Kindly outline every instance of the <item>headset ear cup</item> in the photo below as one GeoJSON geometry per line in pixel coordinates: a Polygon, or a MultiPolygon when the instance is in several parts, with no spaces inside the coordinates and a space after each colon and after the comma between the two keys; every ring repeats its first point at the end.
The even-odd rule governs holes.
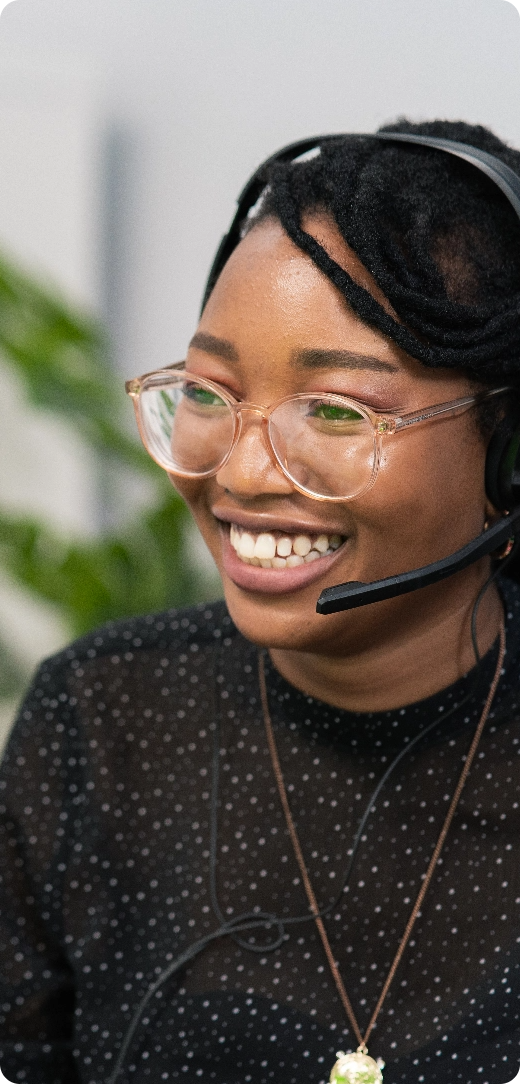
{"type": "Polygon", "coordinates": [[[499,423],[490,440],[486,456],[485,477],[486,494],[493,505],[497,510],[502,512],[511,511],[520,504],[520,420],[517,416],[514,420],[509,417],[499,423]]]}

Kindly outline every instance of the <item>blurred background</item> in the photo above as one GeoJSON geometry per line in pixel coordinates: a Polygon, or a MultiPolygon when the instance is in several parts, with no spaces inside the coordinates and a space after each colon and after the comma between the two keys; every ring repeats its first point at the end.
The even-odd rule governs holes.
{"type": "Polygon", "coordinates": [[[75,635],[111,618],[218,596],[220,588],[210,557],[165,476],[147,460],[137,444],[131,404],[124,397],[123,379],[182,358],[195,325],[206,273],[241,186],[261,160],[283,144],[308,135],[334,131],[368,131],[396,117],[462,119],[491,126],[501,137],[520,147],[520,17],[514,4],[501,0],[13,0],[0,15],[0,735],[6,733],[22,689],[36,663],[75,635]]]}

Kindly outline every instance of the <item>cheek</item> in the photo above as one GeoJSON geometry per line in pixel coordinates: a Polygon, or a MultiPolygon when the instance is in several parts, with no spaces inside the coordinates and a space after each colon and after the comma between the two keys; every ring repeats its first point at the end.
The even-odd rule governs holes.
{"type": "Polygon", "coordinates": [[[434,498],[441,502],[452,501],[458,507],[468,499],[479,502],[484,500],[485,446],[470,419],[460,419],[459,424],[452,422],[455,431],[449,429],[450,421],[434,423],[415,433],[403,434],[398,453],[407,462],[410,484],[420,490],[423,486],[434,498]]]}
{"type": "Polygon", "coordinates": [[[485,447],[472,425],[462,424],[461,418],[456,433],[447,432],[446,425],[439,423],[415,432],[404,432],[392,438],[384,445],[379,475],[371,493],[372,512],[375,520],[379,517],[387,528],[390,519],[399,533],[401,527],[410,533],[410,523],[414,525],[414,536],[425,530],[430,538],[460,535],[464,543],[473,530],[480,532],[485,505],[484,473],[485,467],[485,447]]]}
{"type": "Polygon", "coordinates": [[[216,522],[211,512],[211,504],[214,485],[214,479],[192,480],[169,475],[170,482],[187,505],[196,522],[198,527],[214,557],[216,556],[218,533],[216,522]]]}

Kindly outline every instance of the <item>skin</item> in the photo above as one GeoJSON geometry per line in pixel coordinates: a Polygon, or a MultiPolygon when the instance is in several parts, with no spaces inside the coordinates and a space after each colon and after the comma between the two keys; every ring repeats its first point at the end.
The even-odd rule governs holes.
{"type": "MultiPolygon", "coordinates": [[[[189,506],[218,566],[231,616],[246,638],[269,649],[275,666],[296,687],[317,698],[346,709],[360,711],[384,710],[416,701],[447,687],[475,664],[469,631],[472,605],[490,570],[487,558],[443,582],[399,598],[326,617],[315,613],[316,600],[324,587],[348,580],[369,581],[427,564],[457,550],[497,516],[484,491],[485,445],[472,410],[461,416],[430,422],[383,440],[383,457],[375,485],[349,502],[321,502],[299,494],[281,472],[269,450],[258,414],[245,413],[243,435],[227,463],[213,478],[201,480],[171,479],[189,506]],[[275,529],[296,533],[338,533],[347,539],[332,557],[305,567],[312,570],[312,582],[273,581],[278,572],[241,565],[233,558],[228,539],[230,521],[254,532],[275,529]]],[[[266,406],[284,396],[304,391],[348,394],[379,411],[408,412],[473,393],[467,378],[451,371],[427,369],[357,317],[327,278],[294,246],[277,221],[269,218],[251,229],[229,259],[212,293],[187,356],[187,368],[226,387],[236,399],[266,406]],[[347,351],[321,366],[295,364],[300,351],[347,351]]],[[[326,213],[313,213],[303,223],[345,269],[392,310],[326,213]]],[[[478,638],[481,654],[489,648],[497,635],[503,609],[494,587],[487,592],[479,612],[478,638]]]]}

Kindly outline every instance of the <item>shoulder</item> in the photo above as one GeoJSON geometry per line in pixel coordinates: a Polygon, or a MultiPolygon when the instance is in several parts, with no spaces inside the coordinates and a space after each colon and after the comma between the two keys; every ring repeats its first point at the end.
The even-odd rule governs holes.
{"type": "Polygon", "coordinates": [[[200,649],[210,647],[227,637],[240,638],[240,634],[230,618],[224,600],[219,600],[212,603],[205,603],[182,609],[176,609],[110,622],[77,639],[55,655],[45,659],[40,668],[39,674],[75,671],[82,665],[91,665],[93,660],[132,654],[132,659],[150,652],[163,651],[174,654],[196,645],[200,649]]]}
{"type": "Polygon", "coordinates": [[[498,589],[503,603],[507,644],[507,652],[510,660],[514,659],[518,662],[520,658],[520,584],[504,576],[499,576],[497,583],[498,589]]]}
{"type": "Polygon", "coordinates": [[[520,584],[514,580],[504,575],[498,577],[497,583],[504,605],[506,619],[517,623],[520,619],[520,584]]]}
{"type": "Polygon", "coordinates": [[[37,735],[58,733],[76,741],[102,718],[104,730],[123,714],[128,719],[138,711],[147,715],[151,709],[154,714],[174,705],[178,710],[188,702],[194,685],[210,684],[216,654],[223,645],[237,657],[251,649],[232,622],[224,602],[217,602],[112,622],[82,637],[42,663],[37,672],[20,711],[12,738],[37,740],[37,735]]]}
{"type": "Polygon", "coordinates": [[[59,827],[57,819],[63,803],[71,802],[91,809],[98,799],[110,802],[113,789],[127,788],[131,779],[142,781],[144,773],[170,776],[180,755],[178,746],[198,741],[214,709],[217,658],[232,655],[236,668],[252,649],[233,624],[223,601],[110,623],[81,638],[42,663],[22,705],[4,755],[0,783],[0,813],[8,808],[22,822],[29,795],[41,821],[52,819],[47,835],[53,839],[59,827]]]}
{"type": "MultiPolygon", "coordinates": [[[[511,692],[517,697],[520,678],[520,585],[515,581],[501,574],[497,580],[497,585],[503,606],[506,638],[506,652],[504,668],[496,699],[500,702],[504,696],[508,697],[511,692]]],[[[518,717],[515,704],[513,709],[516,717],[518,717]]]]}

